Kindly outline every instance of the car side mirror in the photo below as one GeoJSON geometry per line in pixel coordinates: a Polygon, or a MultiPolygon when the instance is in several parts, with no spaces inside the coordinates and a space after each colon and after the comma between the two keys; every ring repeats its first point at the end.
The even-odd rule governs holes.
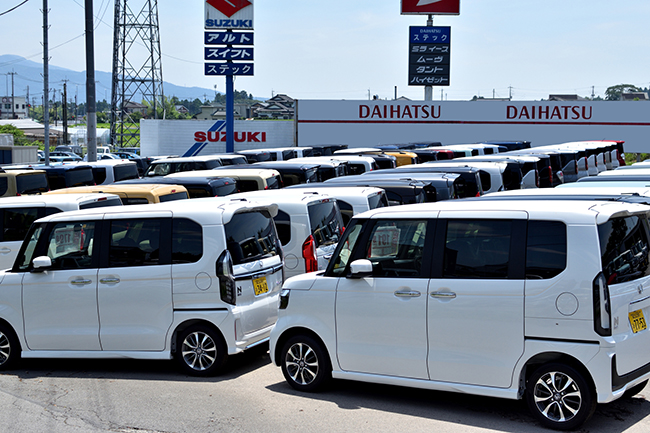
{"type": "Polygon", "coordinates": [[[359,259],[354,261],[350,265],[350,271],[349,278],[364,278],[370,276],[372,276],[373,272],[373,266],[371,261],[366,259],[359,259]]]}
{"type": "Polygon", "coordinates": [[[41,272],[51,267],[52,266],[52,262],[50,257],[46,256],[39,256],[34,259],[32,263],[33,265],[33,271],[31,272],[41,272]]]}

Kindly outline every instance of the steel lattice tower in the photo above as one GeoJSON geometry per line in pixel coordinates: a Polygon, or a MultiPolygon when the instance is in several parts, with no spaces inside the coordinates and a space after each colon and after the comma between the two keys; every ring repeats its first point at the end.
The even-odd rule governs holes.
{"type": "Polygon", "coordinates": [[[135,113],[141,113],[144,109],[141,105],[148,105],[147,118],[164,118],[164,100],[157,0],[115,0],[112,95],[111,110],[111,141],[113,146],[122,147],[140,146],[140,131],[138,117],[135,113]]]}

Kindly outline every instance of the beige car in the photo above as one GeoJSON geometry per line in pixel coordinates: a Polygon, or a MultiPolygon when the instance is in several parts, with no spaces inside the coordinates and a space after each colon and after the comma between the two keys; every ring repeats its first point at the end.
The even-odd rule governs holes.
{"type": "Polygon", "coordinates": [[[96,193],[111,193],[119,196],[124,205],[145,204],[157,203],[189,198],[186,188],[180,185],[154,184],[141,184],[137,185],[108,185],[86,186],[59,189],[45,194],[96,193]]]}
{"type": "Polygon", "coordinates": [[[43,170],[9,170],[0,174],[0,197],[8,197],[43,193],[50,190],[46,174],[43,170]]]}

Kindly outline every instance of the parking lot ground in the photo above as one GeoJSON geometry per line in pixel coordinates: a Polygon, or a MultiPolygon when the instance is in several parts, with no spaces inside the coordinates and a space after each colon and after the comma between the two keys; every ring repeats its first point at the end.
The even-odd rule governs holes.
{"type": "MultiPolygon", "coordinates": [[[[0,432],[22,433],[49,432],[201,433],[206,432],[424,432],[548,432],[538,425],[523,402],[348,381],[334,381],[325,392],[306,394],[295,391],[285,382],[280,369],[273,366],[266,351],[259,350],[231,357],[222,375],[210,378],[196,378],[181,374],[172,361],[103,360],[23,360],[19,368],[0,374],[0,432]]],[[[646,388],[639,396],[599,406],[593,418],[578,431],[584,432],[606,432],[647,433],[650,429],[650,388],[646,388]]]]}

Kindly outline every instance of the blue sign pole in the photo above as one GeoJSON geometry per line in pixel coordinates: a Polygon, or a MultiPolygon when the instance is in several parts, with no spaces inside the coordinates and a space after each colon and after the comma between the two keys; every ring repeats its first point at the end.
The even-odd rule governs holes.
{"type": "Polygon", "coordinates": [[[234,152],[234,75],[227,75],[226,78],[226,152],[230,153],[234,152]]]}

